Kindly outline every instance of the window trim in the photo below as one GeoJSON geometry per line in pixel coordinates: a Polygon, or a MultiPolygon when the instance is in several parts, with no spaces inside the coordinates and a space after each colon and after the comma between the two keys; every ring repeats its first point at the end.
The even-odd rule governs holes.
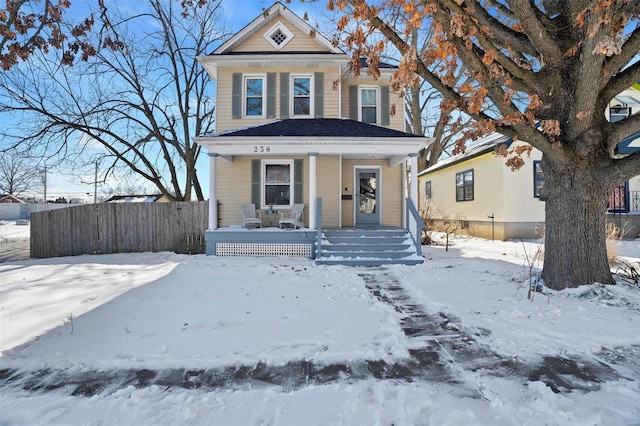
{"type": "Polygon", "coordinates": [[[261,209],[266,209],[272,206],[275,209],[287,209],[293,206],[295,198],[295,167],[293,159],[261,159],[260,198],[261,209]],[[265,203],[266,191],[266,165],[288,165],[290,169],[289,178],[290,193],[289,194],[289,204],[283,205],[273,205],[265,203]]]}
{"type": "Polygon", "coordinates": [[[289,95],[289,118],[313,118],[315,113],[314,109],[315,99],[315,93],[314,74],[304,73],[300,73],[296,74],[290,74],[289,81],[289,88],[290,86],[289,95]],[[309,102],[310,106],[309,110],[309,114],[295,114],[294,105],[294,94],[295,90],[294,79],[297,78],[308,78],[310,85],[309,102]]]}
{"type": "Polygon", "coordinates": [[[544,186],[544,173],[541,168],[540,163],[541,165],[541,160],[534,160],[533,163],[533,194],[534,198],[538,198],[539,200],[544,201],[544,197],[541,197],[539,193],[538,186],[537,184],[540,179],[538,178],[537,169],[540,168],[540,171],[542,175],[542,183],[544,186]]]}
{"type": "Polygon", "coordinates": [[[614,123],[625,119],[631,115],[631,107],[625,105],[615,104],[617,105],[613,105],[609,106],[609,119],[610,123],[614,123]],[[627,111],[623,114],[622,112],[616,112],[615,117],[618,117],[615,121],[613,120],[614,114],[611,113],[613,109],[623,110],[627,111]]]}
{"type": "Polygon", "coordinates": [[[267,74],[263,73],[259,74],[252,73],[248,74],[243,74],[242,85],[242,118],[266,118],[267,100],[267,74]],[[262,79],[262,115],[247,115],[247,79],[262,79]]]}
{"type": "MultiPolygon", "coordinates": [[[[375,123],[367,123],[370,124],[380,125],[381,121],[381,91],[380,86],[372,85],[358,85],[358,121],[363,122],[362,113],[363,104],[362,101],[362,94],[364,90],[374,90],[376,94],[376,119],[375,123]]],[[[370,107],[373,105],[365,105],[370,107]]]]}
{"type": "Polygon", "coordinates": [[[432,181],[428,180],[430,181],[425,181],[424,185],[425,197],[427,199],[431,199],[432,197],[432,181]]]}
{"type": "Polygon", "coordinates": [[[455,181],[455,185],[456,202],[473,201],[475,198],[475,180],[474,169],[470,169],[457,173],[456,172],[455,181]],[[471,177],[471,188],[472,196],[469,198],[467,198],[466,192],[466,186],[467,188],[466,182],[465,175],[470,173],[471,177]],[[462,194],[462,198],[459,197],[458,190],[458,176],[462,176],[463,188],[462,194]]]}

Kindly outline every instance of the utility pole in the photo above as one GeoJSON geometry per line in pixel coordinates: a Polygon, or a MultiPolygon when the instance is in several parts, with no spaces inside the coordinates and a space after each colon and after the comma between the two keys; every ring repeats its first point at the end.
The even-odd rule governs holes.
{"type": "Polygon", "coordinates": [[[44,170],[43,182],[44,190],[44,202],[46,206],[47,200],[47,168],[45,165],[44,170]]]}
{"type": "Polygon", "coordinates": [[[98,162],[96,159],[95,166],[94,185],[94,204],[97,204],[97,187],[98,169],[98,162]]]}

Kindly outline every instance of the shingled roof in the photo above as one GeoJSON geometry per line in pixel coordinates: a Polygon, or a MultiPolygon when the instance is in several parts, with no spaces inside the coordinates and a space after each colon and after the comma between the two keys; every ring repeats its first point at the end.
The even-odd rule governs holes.
{"type": "Polygon", "coordinates": [[[313,137],[376,138],[424,138],[424,136],[411,134],[387,128],[348,119],[330,119],[290,119],[280,120],[260,125],[213,134],[207,136],[214,137],[313,137]]]}

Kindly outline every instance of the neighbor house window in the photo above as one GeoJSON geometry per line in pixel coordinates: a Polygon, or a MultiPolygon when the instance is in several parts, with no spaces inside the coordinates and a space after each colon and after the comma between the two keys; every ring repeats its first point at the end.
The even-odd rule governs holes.
{"type": "Polygon", "coordinates": [[[544,184],[544,174],[540,165],[540,161],[533,161],[534,169],[534,197],[540,198],[542,200],[540,196],[540,191],[544,184]]]}
{"type": "Polygon", "coordinates": [[[244,106],[245,104],[244,116],[255,116],[257,117],[264,116],[264,109],[266,92],[265,87],[265,76],[244,76],[244,91],[245,99],[244,106]]]}
{"type": "Polygon", "coordinates": [[[468,201],[474,199],[474,175],[473,169],[456,174],[456,201],[468,201]]]}
{"type": "Polygon", "coordinates": [[[379,87],[360,87],[359,92],[359,121],[371,124],[378,124],[379,120],[378,116],[379,108],[378,104],[379,98],[379,87]]]}
{"type": "Polygon", "coordinates": [[[629,207],[628,203],[629,197],[629,192],[628,181],[625,182],[615,187],[609,195],[607,206],[607,211],[611,213],[624,213],[629,212],[629,207]]]}
{"type": "Polygon", "coordinates": [[[426,181],[425,184],[425,198],[429,199],[432,197],[431,186],[431,181],[426,181]]]}
{"type": "Polygon", "coordinates": [[[292,88],[291,95],[292,96],[291,100],[292,106],[291,105],[292,116],[310,116],[314,114],[312,110],[313,106],[312,100],[313,84],[312,76],[308,75],[302,76],[297,76],[295,75],[291,77],[291,84],[292,88]]]}
{"type": "Polygon", "coordinates": [[[263,160],[262,165],[262,181],[263,185],[262,198],[262,207],[265,208],[273,206],[275,208],[289,207],[292,203],[293,197],[293,160],[263,160]]]}
{"type": "Polygon", "coordinates": [[[629,107],[618,105],[614,106],[613,106],[609,108],[610,115],[610,122],[612,123],[623,120],[624,119],[630,115],[631,111],[630,107],[629,107]]]}

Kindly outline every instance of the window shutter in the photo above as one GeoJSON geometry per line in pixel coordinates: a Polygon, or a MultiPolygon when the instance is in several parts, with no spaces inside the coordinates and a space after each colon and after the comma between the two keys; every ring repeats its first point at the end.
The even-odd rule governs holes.
{"type": "Polygon", "coordinates": [[[381,125],[390,125],[390,116],[389,93],[389,86],[380,86],[381,102],[381,110],[380,114],[381,120],[381,125]]]}
{"type": "Polygon", "coordinates": [[[323,118],[323,111],[324,81],[324,73],[320,72],[316,72],[314,75],[314,92],[315,90],[314,99],[314,118],[323,118]]]}
{"type": "Polygon", "coordinates": [[[251,166],[251,202],[255,204],[257,209],[261,207],[261,159],[253,159],[251,166]]]}
{"type": "Polygon", "coordinates": [[[289,73],[280,73],[280,119],[289,119],[289,73]]]}
{"type": "Polygon", "coordinates": [[[267,73],[267,85],[266,89],[267,93],[266,118],[275,118],[275,93],[276,73],[267,73]]]}
{"type": "Polygon", "coordinates": [[[349,118],[352,120],[358,120],[358,85],[349,85],[349,118]]]}
{"type": "Polygon", "coordinates": [[[233,73],[232,78],[232,118],[237,119],[241,118],[241,105],[242,93],[241,95],[242,87],[242,73],[233,73]]]}
{"type": "Polygon", "coordinates": [[[294,203],[303,203],[303,159],[295,159],[294,162],[294,203]]]}

